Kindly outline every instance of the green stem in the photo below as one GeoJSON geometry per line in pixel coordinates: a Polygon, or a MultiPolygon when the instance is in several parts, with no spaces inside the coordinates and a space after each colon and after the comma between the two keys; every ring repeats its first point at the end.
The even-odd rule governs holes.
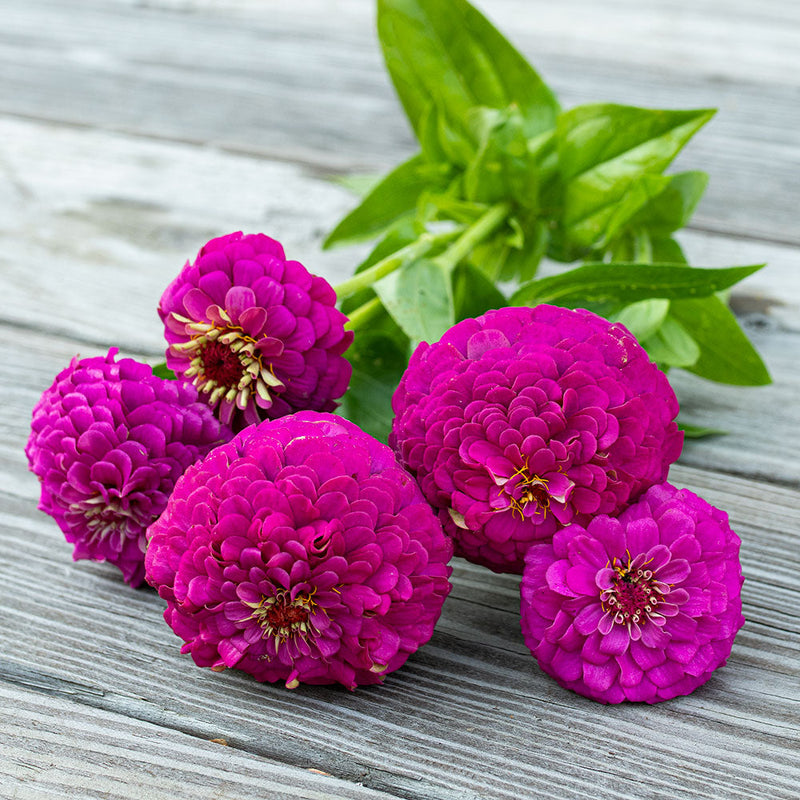
{"type": "Polygon", "coordinates": [[[337,285],[333,288],[339,298],[346,297],[362,289],[370,287],[374,283],[397,269],[406,261],[418,258],[426,254],[436,246],[455,237],[460,231],[448,231],[443,233],[435,234],[425,233],[416,240],[368,268],[337,285]]]}
{"type": "Polygon", "coordinates": [[[474,223],[443,253],[435,259],[440,264],[448,270],[454,269],[472,250],[478,244],[486,238],[505,222],[510,210],[510,205],[506,203],[500,203],[492,207],[474,223]]]}
{"type": "Polygon", "coordinates": [[[358,307],[348,314],[348,320],[344,326],[346,330],[354,330],[360,327],[379,313],[382,307],[382,303],[379,297],[375,297],[358,307]]]}

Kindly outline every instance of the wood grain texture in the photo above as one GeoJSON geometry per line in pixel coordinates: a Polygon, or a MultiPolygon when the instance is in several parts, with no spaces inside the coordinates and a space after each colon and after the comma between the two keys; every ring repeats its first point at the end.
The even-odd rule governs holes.
{"type": "MultiPolygon", "coordinates": [[[[6,0],[0,38],[0,112],[221,147],[342,170],[388,168],[414,147],[382,66],[373,26],[373,3],[369,0],[337,2],[334,10],[323,0],[304,0],[300,3],[233,3],[234,16],[225,4],[83,1],[65,5],[57,0],[6,0]]],[[[800,187],[786,164],[800,165],[798,86],[800,22],[790,3],[773,2],[762,16],[737,3],[735,14],[724,0],[701,4],[663,0],[649,4],[647,15],[629,0],[617,0],[615,7],[578,0],[541,6],[534,14],[523,0],[487,0],[480,6],[507,32],[553,86],[565,106],[605,100],[663,107],[719,107],[720,113],[678,162],[684,168],[702,167],[711,173],[711,184],[694,223],[715,231],[736,231],[780,241],[800,242],[794,211],[800,201],[800,187]]]]}
{"type": "Polygon", "coordinates": [[[226,745],[221,737],[203,738],[76,702],[69,694],[42,693],[41,685],[34,691],[12,683],[1,683],[0,700],[6,711],[0,719],[0,732],[4,743],[0,755],[0,789],[5,800],[37,800],[47,798],[126,800],[220,798],[228,800],[252,798],[326,800],[341,798],[351,800],[392,800],[395,796],[335,778],[316,768],[303,769],[285,765],[226,745]]]}
{"type": "Polygon", "coordinates": [[[161,601],[149,590],[132,591],[122,585],[114,569],[101,564],[68,563],[68,549],[50,520],[33,514],[30,498],[7,497],[0,522],[5,532],[0,553],[3,631],[0,635],[0,679],[40,695],[46,708],[52,696],[203,739],[222,738],[244,753],[321,770],[413,798],[490,797],[674,797],[677,788],[683,796],[792,798],[799,775],[797,716],[800,703],[800,632],[795,575],[800,567],[793,533],[800,522],[798,492],[680,467],[673,477],[727,509],[744,542],[746,628],[740,633],[730,663],[696,694],[656,707],[603,707],[564,691],[539,672],[521,640],[518,625],[517,580],[457,562],[453,592],[431,642],[381,686],[349,693],[339,688],[302,687],[293,693],[234,673],[216,675],[177,655],[178,643],[160,619],[161,601]]]}
{"type": "Polygon", "coordinates": [[[721,112],[683,156],[679,166],[708,168],[712,185],[691,229],[680,234],[693,263],[710,266],[770,262],[734,291],[734,305],[776,380],[767,388],[718,387],[677,371],[671,375],[688,421],[730,429],[730,436],[689,443],[670,477],[728,511],[743,544],[745,624],[727,665],[693,695],[656,706],[603,707],[561,689],[537,669],[518,631],[518,581],[456,560],[453,591],[431,642],[380,687],[358,689],[264,686],[235,671],[220,675],[195,668],[161,618],[163,603],[150,589],[131,591],[109,565],[73,561],[56,524],[35,509],[39,485],[27,471],[23,451],[34,401],[75,353],[94,356],[117,344],[123,353],[158,360],[163,344],[154,306],[166,283],[207,238],[234,230],[264,230],[282,241],[288,253],[334,282],[350,274],[364,247],[320,252],[322,238],[354,198],[325,178],[333,172],[384,169],[411,151],[412,143],[380,61],[369,0],[75,0],[4,0],[0,35],[0,453],[0,794],[2,798],[322,797],[444,800],[490,798],[743,798],[795,800],[800,779],[800,458],[799,356],[800,352],[800,238],[797,227],[800,108],[800,6],[787,2],[657,0],[644,8],[633,0],[575,0],[534,6],[527,0],[485,0],[479,4],[539,67],[567,104],[603,99],[663,106],[720,106],[721,112]]]}

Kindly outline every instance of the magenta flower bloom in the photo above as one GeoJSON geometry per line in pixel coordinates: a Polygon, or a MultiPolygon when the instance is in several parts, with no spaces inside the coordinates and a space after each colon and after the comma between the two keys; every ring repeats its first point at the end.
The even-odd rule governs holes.
{"type": "Polygon", "coordinates": [[[396,415],[389,441],[405,465],[414,472],[427,499],[437,509],[446,531],[455,539],[456,554],[500,572],[521,572],[526,548],[573,521],[585,522],[596,514],[615,514],[649,487],[666,479],[669,466],[681,452],[683,435],[674,421],[679,406],[669,383],[626,328],[590,313],[543,305],[535,308],[506,308],[458,323],[433,345],[422,343],[415,351],[392,401],[396,415]]]}
{"type": "Polygon", "coordinates": [[[397,463],[391,451],[350,422],[328,414],[303,412],[248,428],[193,467],[180,479],[164,513],[148,532],[147,579],[167,602],[165,618],[198,665],[218,670],[235,666],[262,681],[285,681],[285,685],[341,683],[349,688],[379,682],[430,638],[448,592],[452,546],[412,478],[397,463]]]}
{"type": "Polygon", "coordinates": [[[266,418],[275,418],[303,409],[331,411],[348,386],[352,366],[341,356],[353,340],[353,333],[344,331],[345,316],[335,308],[336,295],[325,279],[310,274],[300,262],[286,260],[281,244],[263,234],[247,235],[238,232],[212,240],[201,249],[194,264],[188,263],[164,292],[158,309],[169,345],[166,355],[167,364],[177,375],[192,381],[223,422],[237,430],[266,418]]]}
{"type": "Polygon", "coordinates": [[[689,693],[707,681],[715,669],[726,663],[736,634],[744,623],[740,593],[743,580],[739,559],[740,538],[729,527],[727,514],[690,492],[665,484],[653,487],[616,519],[601,514],[585,526],[574,524],[557,532],[551,543],[534,544],[528,552],[521,587],[522,630],[526,643],[543,669],[565,687],[602,702],[642,701],[653,703],[689,693]]]}
{"type": "Polygon", "coordinates": [[[181,382],[164,380],[153,375],[150,367],[130,359],[115,360],[117,349],[112,347],[107,356],[75,360],[61,372],[33,409],[31,433],[26,449],[30,469],[41,481],[40,509],[52,516],[74,548],[73,558],[107,561],[119,567],[126,582],[137,587],[144,579],[145,530],[163,510],[176,481],[189,465],[232,435],[197,398],[195,388],[181,382]]]}

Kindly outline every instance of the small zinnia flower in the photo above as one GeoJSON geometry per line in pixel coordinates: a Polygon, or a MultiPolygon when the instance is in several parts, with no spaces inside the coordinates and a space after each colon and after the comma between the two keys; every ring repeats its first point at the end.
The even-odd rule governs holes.
{"type": "Polygon", "coordinates": [[[107,561],[121,569],[125,582],[137,587],[144,579],[145,530],[163,510],[174,484],[186,468],[216,445],[230,439],[232,433],[220,424],[190,385],[156,377],[149,366],[130,359],[115,360],[117,349],[112,347],[107,356],[73,360],[44,393],[33,410],[31,433],[26,448],[30,468],[41,481],[40,509],[52,516],[74,548],[73,558],[107,561]]]}
{"type": "Polygon", "coordinates": [[[707,681],[715,669],[726,663],[736,634],[744,623],[741,600],[742,573],[739,558],[740,539],[730,528],[727,515],[689,491],[666,484],[650,488],[640,501],[626,509],[617,519],[599,515],[585,527],[575,524],[556,532],[552,542],[533,545],[528,552],[521,587],[522,630],[526,643],[543,669],[565,687],[602,702],[642,701],[653,703],[689,693],[707,681]]]}
{"type": "Polygon", "coordinates": [[[452,546],[412,478],[398,465],[390,449],[342,418],[315,412],[305,412],[249,427],[186,472],[177,485],[165,512],[148,532],[147,579],[168,602],[164,617],[198,665],[218,670],[236,667],[263,681],[285,681],[286,687],[339,682],[349,688],[379,682],[430,638],[448,592],[452,546]]]}
{"type": "Polygon", "coordinates": [[[331,411],[348,386],[352,368],[342,355],[352,341],[353,333],[342,328],[347,318],[335,308],[336,296],[328,281],[310,274],[300,262],[286,260],[281,244],[263,234],[245,235],[239,232],[211,240],[201,249],[194,264],[188,263],[164,292],[157,310],[165,326],[167,364],[177,375],[193,382],[203,399],[213,407],[222,421],[237,430],[266,418],[274,418],[303,409],[331,411]]]}
{"type": "Polygon", "coordinates": [[[535,308],[506,308],[458,323],[433,345],[422,343],[415,351],[393,399],[395,418],[389,441],[405,465],[414,472],[427,499],[438,511],[446,531],[455,539],[456,554],[500,572],[522,572],[524,554],[532,542],[549,538],[559,528],[574,521],[587,521],[593,514],[616,513],[650,486],[665,479],[669,466],[680,454],[683,436],[674,420],[679,406],[669,383],[628,330],[581,309],[576,311],[543,305],[535,308]]]}

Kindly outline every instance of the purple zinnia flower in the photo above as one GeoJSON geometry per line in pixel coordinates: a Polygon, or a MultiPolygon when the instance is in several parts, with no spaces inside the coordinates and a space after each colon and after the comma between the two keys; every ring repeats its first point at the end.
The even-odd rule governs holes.
{"type": "Polygon", "coordinates": [[[679,406],[669,383],[628,330],[588,312],[542,305],[535,308],[506,308],[458,323],[433,345],[422,343],[416,349],[392,401],[396,415],[389,441],[403,462],[416,475],[425,496],[438,511],[447,532],[455,539],[456,554],[500,572],[522,572],[524,554],[532,542],[547,539],[563,525],[618,511],[653,484],[665,480],[669,466],[680,454],[683,436],[674,421],[679,406]]]}
{"type": "Polygon", "coordinates": [[[327,414],[305,412],[250,427],[186,472],[177,485],[165,512],[148,532],[147,578],[167,602],[165,618],[198,665],[218,670],[235,666],[262,681],[285,681],[287,687],[338,682],[348,687],[379,682],[430,638],[448,592],[452,546],[412,478],[397,463],[392,452],[349,421],[327,414]]]}
{"type": "Polygon", "coordinates": [[[129,585],[138,586],[144,579],[145,530],[163,510],[174,484],[186,468],[216,445],[231,438],[231,432],[219,423],[206,405],[197,401],[196,389],[185,383],[157,378],[150,367],[130,359],[115,360],[117,349],[112,347],[107,356],[73,360],[44,393],[33,410],[32,428],[26,451],[30,468],[42,482],[39,508],[52,516],[74,547],[73,558],[106,561],[116,565],[129,585]]]}
{"type": "Polygon", "coordinates": [[[344,331],[345,316],[335,308],[336,294],[325,279],[310,274],[300,262],[286,260],[281,244],[262,234],[244,235],[240,232],[210,240],[200,251],[194,264],[188,263],[164,292],[158,308],[168,343],[167,364],[179,376],[191,380],[222,421],[237,430],[266,418],[275,418],[303,409],[331,411],[348,386],[352,366],[341,356],[353,340],[353,333],[344,331]]]}
{"type": "Polygon", "coordinates": [[[521,587],[522,630],[526,642],[542,668],[565,687],[602,702],[642,701],[653,703],[689,693],[707,681],[714,670],[726,663],[736,634],[744,623],[740,593],[743,580],[739,559],[740,538],[730,529],[727,514],[690,492],[665,484],[653,487],[616,519],[601,514],[585,527],[575,524],[556,532],[552,542],[533,545],[528,552],[521,587]]]}

